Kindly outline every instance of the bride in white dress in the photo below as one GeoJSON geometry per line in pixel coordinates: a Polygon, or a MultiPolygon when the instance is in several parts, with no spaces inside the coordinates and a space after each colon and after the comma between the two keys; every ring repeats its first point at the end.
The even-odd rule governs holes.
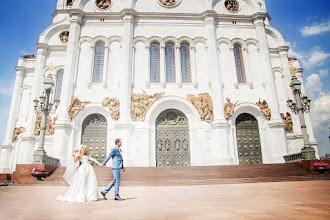
{"type": "Polygon", "coordinates": [[[91,157],[87,155],[87,146],[83,145],[78,156],[74,158],[74,163],[81,161],[81,165],[78,169],[72,180],[72,181],[68,190],[64,196],[59,196],[55,199],[62,201],[71,202],[81,202],[96,201],[97,197],[98,185],[95,173],[93,167],[89,164],[88,159],[96,163],[100,166],[102,166],[98,161],[91,157]]]}

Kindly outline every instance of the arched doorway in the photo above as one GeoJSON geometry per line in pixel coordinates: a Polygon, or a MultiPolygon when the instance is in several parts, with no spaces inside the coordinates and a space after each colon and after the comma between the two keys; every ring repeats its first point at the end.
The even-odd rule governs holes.
{"type": "Polygon", "coordinates": [[[92,157],[99,161],[101,164],[106,157],[107,145],[107,121],[105,117],[99,114],[92,114],[85,118],[83,122],[82,129],[82,136],[81,140],[82,144],[87,145],[88,149],[88,154],[92,157]]]}
{"type": "Polygon", "coordinates": [[[164,111],[157,117],[156,122],[156,166],[190,166],[190,153],[189,130],[189,125],[187,117],[181,112],[177,110],[173,109],[169,109],[164,111]]]}
{"type": "Polygon", "coordinates": [[[250,114],[244,113],[237,117],[236,122],[236,126],[237,146],[238,150],[239,164],[262,164],[262,156],[260,143],[260,139],[257,119],[250,114]]]}

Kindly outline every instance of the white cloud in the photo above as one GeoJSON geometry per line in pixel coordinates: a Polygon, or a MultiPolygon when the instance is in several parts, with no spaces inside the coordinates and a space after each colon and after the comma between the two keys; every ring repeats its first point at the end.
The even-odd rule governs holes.
{"type": "Polygon", "coordinates": [[[328,74],[328,69],[322,69],[324,70],[319,70],[319,75],[320,73],[321,78],[327,76],[328,74]]]}
{"type": "Polygon", "coordinates": [[[320,156],[327,154],[325,153],[330,153],[329,142],[329,136],[330,132],[329,128],[330,124],[330,92],[326,93],[328,94],[322,93],[321,93],[319,97],[314,101],[312,102],[311,111],[310,115],[314,133],[316,139],[318,143],[319,152],[320,156]]]}
{"type": "Polygon", "coordinates": [[[310,97],[312,100],[315,99],[317,93],[321,92],[323,84],[321,81],[321,79],[320,75],[316,74],[311,74],[306,80],[305,87],[305,91],[308,97],[310,97]]]}
{"type": "Polygon", "coordinates": [[[302,60],[303,65],[308,69],[309,69],[316,66],[321,66],[323,65],[325,60],[330,57],[330,53],[328,53],[324,51],[320,50],[320,47],[314,47],[312,51],[305,56],[306,58],[309,57],[308,59],[302,60]]]}
{"type": "Polygon", "coordinates": [[[12,94],[13,89],[14,85],[14,80],[8,80],[0,79],[0,95],[9,96],[13,95],[12,94]]]}
{"type": "Polygon", "coordinates": [[[287,46],[289,46],[288,56],[291,57],[301,60],[305,59],[305,55],[302,53],[294,51],[296,47],[296,42],[290,43],[292,42],[285,42],[287,46]]]}
{"type": "Polygon", "coordinates": [[[322,34],[330,31],[330,19],[321,23],[317,23],[317,22],[314,23],[310,26],[306,26],[300,29],[301,34],[305,37],[309,37],[310,36],[322,34]]]}

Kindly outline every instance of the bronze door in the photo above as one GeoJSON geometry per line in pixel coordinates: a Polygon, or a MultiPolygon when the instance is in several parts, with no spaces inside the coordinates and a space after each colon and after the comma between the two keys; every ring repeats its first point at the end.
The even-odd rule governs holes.
{"type": "Polygon", "coordinates": [[[177,110],[171,109],[163,112],[159,115],[156,121],[156,162],[157,166],[190,166],[190,154],[189,131],[189,124],[187,119],[185,115],[181,112],[177,110]]]}
{"type": "Polygon", "coordinates": [[[84,120],[82,128],[82,144],[87,145],[88,149],[88,155],[89,155],[101,163],[103,162],[107,155],[106,156],[107,144],[107,122],[105,117],[99,114],[93,114],[91,115],[90,115],[84,120]]]}
{"type": "Polygon", "coordinates": [[[239,164],[262,164],[262,156],[260,144],[260,138],[259,134],[258,123],[256,119],[250,114],[245,113],[238,116],[236,120],[236,128],[237,144],[238,150],[239,164]]]}

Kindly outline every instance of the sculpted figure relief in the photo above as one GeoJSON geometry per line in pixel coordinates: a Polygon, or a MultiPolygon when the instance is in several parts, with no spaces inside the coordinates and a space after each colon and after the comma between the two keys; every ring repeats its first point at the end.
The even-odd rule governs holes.
{"type": "Polygon", "coordinates": [[[131,111],[131,117],[133,121],[143,121],[145,120],[145,116],[147,112],[153,103],[157,101],[164,93],[158,93],[152,96],[153,95],[147,95],[143,89],[143,94],[132,94],[131,99],[131,105],[130,109],[131,111]]]}
{"type": "Polygon", "coordinates": [[[105,106],[107,106],[109,109],[109,113],[110,111],[111,116],[114,120],[118,120],[120,115],[120,111],[119,107],[120,103],[119,98],[110,98],[109,97],[105,98],[102,102],[102,105],[105,106]]]}
{"type": "Polygon", "coordinates": [[[211,98],[208,93],[202,93],[204,94],[199,94],[197,98],[193,95],[187,95],[187,100],[193,104],[199,113],[200,115],[201,120],[203,120],[209,122],[209,123],[213,121],[213,111],[212,102],[211,98]]]}
{"type": "MultiPolygon", "coordinates": [[[[53,121],[50,115],[47,116],[46,127],[45,134],[48,135],[53,135],[54,133],[54,125],[56,121],[57,118],[55,116],[54,121],[53,121]]],[[[35,126],[34,134],[36,135],[40,135],[41,124],[42,118],[42,112],[38,112],[37,115],[35,126]]]]}
{"type": "Polygon", "coordinates": [[[68,42],[69,36],[69,31],[65,31],[61,33],[60,36],[60,40],[63,42],[68,42]]]}
{"type": "Polygon", "coordinates": [[[227,96],[226,101],[227,101],[224,105],[224,116],[226,120],[227,118],[227,120],[233,115],[234,111],[234,109],[236,105],[238,102],[237,100],[236,103],[233,104],[233,102],[232,104],[230,100],[227,96]]]}
{"type": "Polygon", "coordinates": [[[68,113],[71,121],[81,110],[83,110],[84,109],[86,104],[91,102],[89,101],[84,101],[84,102],[79,100],[78,97],[73,96],[71,100],[71,103],[69,107],[68,108],[68,113]]]}
{"type": "Polygon", "coordinates": [[[282,113],[280,114],[282,119],[284,120],[285,126],[285,132],[288,133],[293,133],[293,128],[291,115],[288,111],[285,116],[284,113],[282,113]]]}
{"type": "Polygon", "coordinates": [[[270,120],[271,118],[271,111],[266,101],[267,100],[264,100],[261,102],[259,97],[259,101],[256,103],[259,107],[261,111],[267,120],[270,120]]]}
{"type": "Polygon", "coordinates": [[[109,0],[96,0],[96,6],[101,9],[106,9],[110,7],[111,3],[111,1],[109,0]]]}
{"type": "Polygon", "coordinates": [[[178,2],[178,0],[159,0],[160,3],[166,6],[173,6],[177,4],[178,2]]]}
{"type": "Polygon", "coordinates": [[[26,129],[23,127],[19,127],[21,128],[15,128],[13,133],[12,142],[16,141],[19,135],[25,131],[26,129]]]}

